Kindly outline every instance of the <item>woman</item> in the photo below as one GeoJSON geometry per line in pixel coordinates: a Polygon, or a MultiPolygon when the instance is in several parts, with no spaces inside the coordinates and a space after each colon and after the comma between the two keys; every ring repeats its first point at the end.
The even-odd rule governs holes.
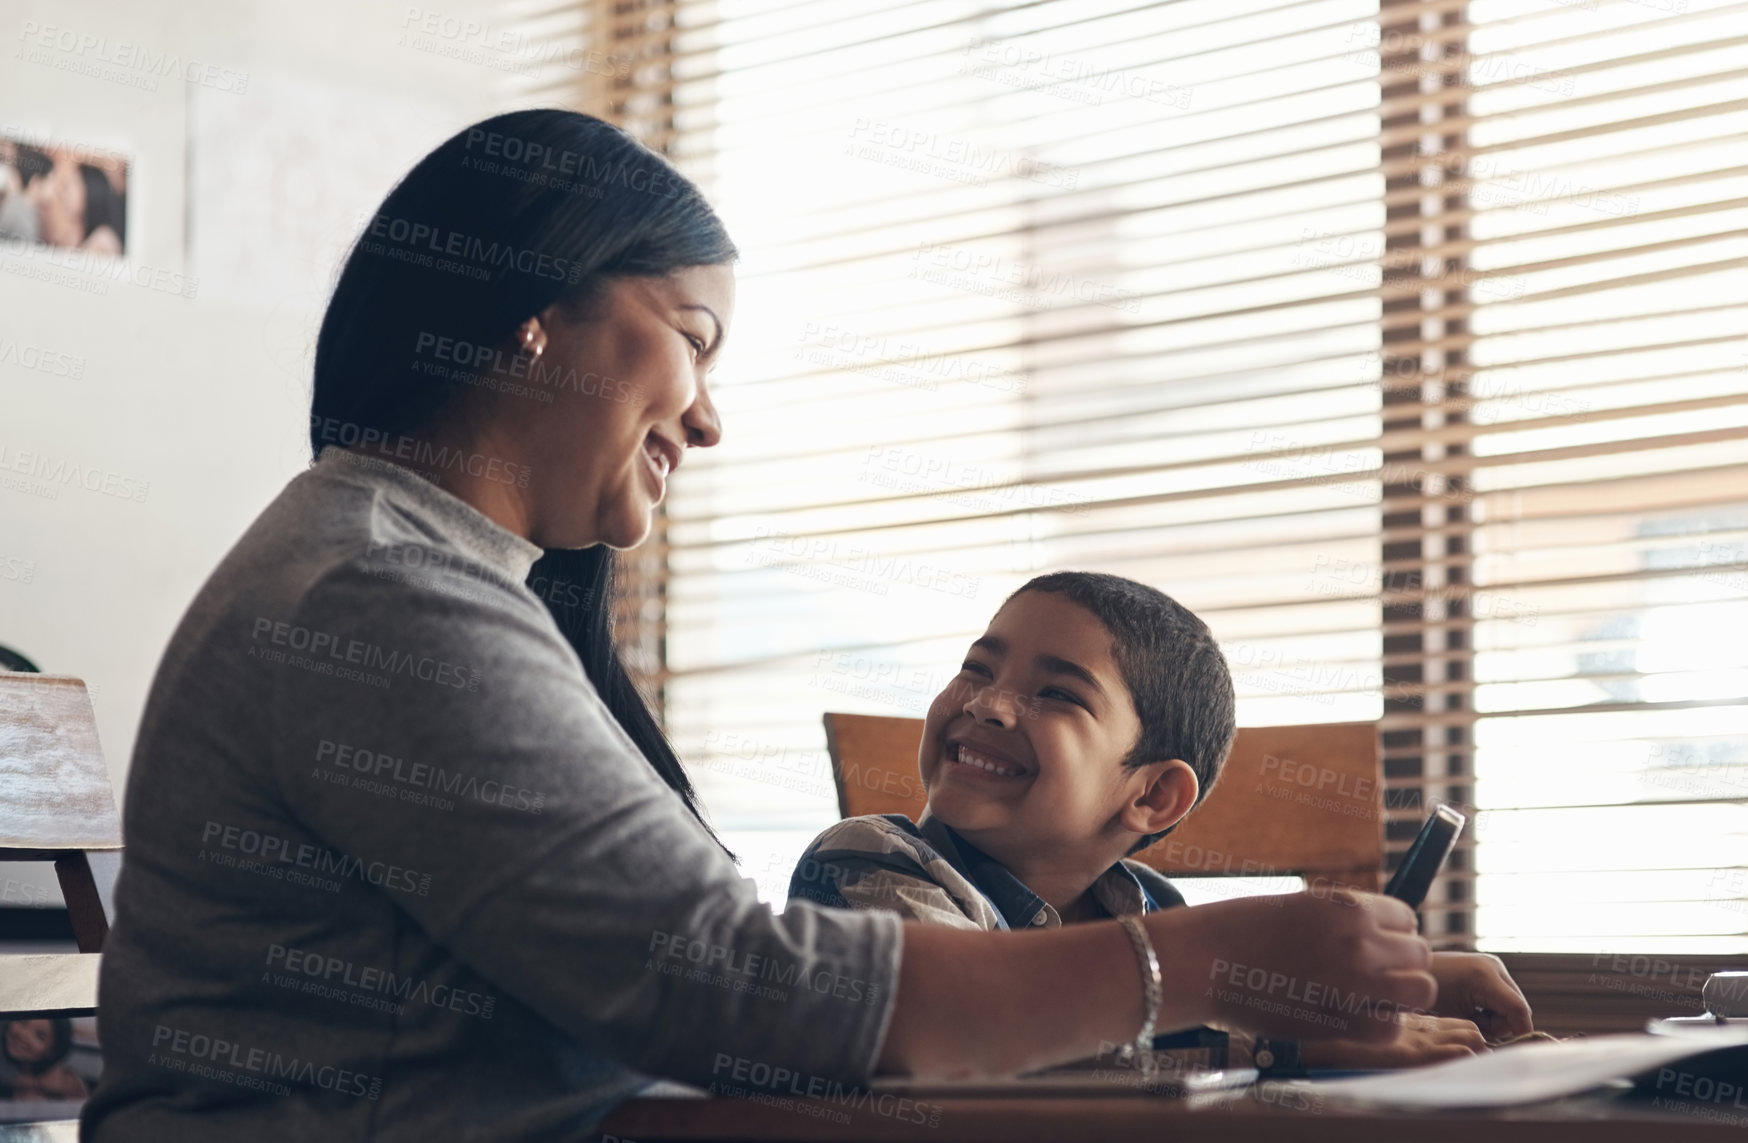
{"type": "MultiPolygon", "coordinates": [[[[172,640],[152,686],[127,784],[127,856],[101,982],[105,1073],[85,1117],[86,1138],[107,1140],[571,1139],[655,1077],[750,1086],[771,1075],[857,1082],[875,1073],[1008,1074],[1087,1056],[1154,1021],[1163,1029],[1227,1018],[1263,1032],[1318,1034],[1292,1018],[1214,998],[1206,982],[1214,961],[1290,965],[1307,978],[1394,1004],[1425,1004],[1436,989],[1410,911],[1393,901],[1345,894],[1233,902],[1159,914],[1134,933],[1104,922],[1021,936],[918,928],[890,916],[794,908],[774,917],[705,826],[679,764],[619,667],[607,633],[609,551],[641,543],[672,469],[722,436],[705,380],[733,323],[735,249],[697,190],[665,162],[607,123],[564,111],[522,111],[479,123],[436,148],[390,194],[348,258],[317,343],[311,437],[318,459],[264,511],[202,589],[172,640]],[[1147,940],[1168,966],[1148,999],[1147,940]]],[[[1387,1016],[1359,1033],[1387,1041],[1396,1031],[1387,1016]]]]}

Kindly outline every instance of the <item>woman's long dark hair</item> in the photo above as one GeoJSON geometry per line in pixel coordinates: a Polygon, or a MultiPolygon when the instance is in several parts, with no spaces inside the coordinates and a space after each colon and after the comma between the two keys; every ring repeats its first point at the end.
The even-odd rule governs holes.
{"type": "Polygon", "coordinates": [[[115,191],[105,173],[99,167],[81,163],[79,167],[79,174],[85,190],[85,201],[82,240],[88,239],[95,230],[104,225],[110,226],[120,242],[126,242],[125,212],[122,199],[115,191]]]}
{"type": "MultiPolygon", "coordinates": [[[[506,113],[467,128],[433,150],[391,191],[349,254],[322,322],[316,350],[310,434],[312,449],[417,432],[437,421],[464,387],[461,370],[432,370],[437,339],[481,353],[506,344],[520,324],[553,304],[582,305],[611,277],[664,275],[683,268],[731,262],[737,251],[701,192],[666,161],[620,129],[597,118],[557,108],[506,113]]],[[[549,584],[540,594],[610,712],[655,770],[703,823],[694,787],[622,663],[612,626],[614,553],[598,546],[576,551],[550,550],[530,571],[529,585],[549,584]]]]}
{"type": "Polygon", "coordinates": [[[673,788],[708,830],[693,787],[675,751],[625,668],[613,628],[613,603],[618,560],[612,549],[599,545],[584,549],[551,549],[533,565],[529,585],[542,598],[569,643],[577,651],[587,675],[612,714],[661,777],[673,788]]]}

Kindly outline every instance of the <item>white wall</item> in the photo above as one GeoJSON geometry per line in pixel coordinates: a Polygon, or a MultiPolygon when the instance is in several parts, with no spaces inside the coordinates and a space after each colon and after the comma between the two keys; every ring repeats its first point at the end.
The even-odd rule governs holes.
{"type": "MultiPolygon", "coordinates": [[[[110,263],[54,266],[44,251],[0,244],[0,477],[15,477],[28,452],[115,475],[112,486],[143,501],[62,484],[54,500],[0,485],[0,642],[28,654],[47,672],[81,676],[91,685],[102,741],[119,798],[151,675],[176,623],[206,576],[254,517],[305,463],[308,389],[314,340],[334,259],[400,173],[447,134],[498,110],[556,102],[568,75],[563,65],[509,72],[530,62],[507,5],[438,0],[441,7],[371,0],[0,0],[0,131],[119,150],[132,156],[126,271],[147,284],[109,278],[110,263]],[[77,379],[20,364],[44,351],[83,362],[77,379]],[[193,277],[195,297],[168,292],[193,277]],[[60,282],[103,284],[100,296],[60,282]],[[23,275],[53,273],[58,283],[23,275]]],[[[29,881],[52,884],[52,872],[30,866],[29,881]]]]}

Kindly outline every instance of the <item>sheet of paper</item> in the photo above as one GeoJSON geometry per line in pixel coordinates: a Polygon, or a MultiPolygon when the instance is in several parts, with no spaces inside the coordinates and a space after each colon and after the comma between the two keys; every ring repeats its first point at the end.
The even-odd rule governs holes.
{"type": "Polygon", "coordinates": [[[1630,1034],[1599,1036],[1556,1043],[1532,1042],[1428,1067],[1348,1079],[1324,1081],[1289,1081],[1284,1085],[1334,1100],[1405,1108],[1438,1109],[1500,1107],[1540,1102],[1594,1089],[1613,1081],[1656,1069],[1706,1051],[1748,1044],[1748,1028],[1722,1027],[1672,1035],[1630,1034]]]}

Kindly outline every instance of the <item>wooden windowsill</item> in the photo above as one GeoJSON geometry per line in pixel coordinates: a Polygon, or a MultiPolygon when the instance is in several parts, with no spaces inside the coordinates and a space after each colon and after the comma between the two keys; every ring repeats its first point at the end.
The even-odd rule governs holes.
{"type": "Polygon", "coordinates": [[[1702,1014],[1701,988],[1711,972],[1748,968],[1748,955],[1734,956],[1639,953],[1558,954],[1530,953],[1498,953],[1530,1002],[1538,1029],[1560,1036],[1642,1030],[1649,1019],[1702,1014]]]}

